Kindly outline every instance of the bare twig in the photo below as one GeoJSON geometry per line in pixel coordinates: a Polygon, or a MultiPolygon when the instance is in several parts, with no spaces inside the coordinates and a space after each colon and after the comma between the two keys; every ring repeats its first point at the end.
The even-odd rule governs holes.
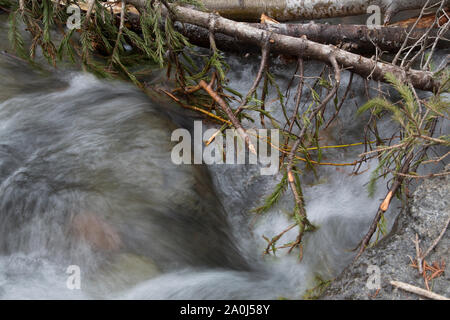
{"type": "MultiPolygon", "coordinates": [[[[432,29],[437,25],[439,25],[439,17],[438,13],[443,9],[445,2],[443,0],[438,10],[435,18],[433,23],[422,36],[417,42],[417,45],[421,42],[421,49],[417,52],[415,56],[408,60],[409,59],[407,59],[415,47],[416,45],[413,45],[408,52],[404,58],[400,66],[403,67],[406,61],[407,63],[404,69],[409,70],[412,65],[417,58],[419,56],[426,50],[427,46],[427,40],[432,29]]],[[[440,37],[440,32],[437,37],[437,41],[435,42],[436,44],[440,37]]]]}
{"type": "Polygon", "coordinates": [[[350,77],[347,88],[342,99],[340,103],[336,109],[336,111],[332,117],[329,120],[325,126],[324,129],[327,129],[338,115],[343,105],[346,100],[347,96],[350,91],[352,85],[354,74],[355,73],[350,73],[350,77]]]}
{"type": "Polygon", "coordinates": [[[270,252],[270,248],[286,233],[292,229],[297,226],[296,222],[288,227],[276,236],[274,237],[269,241],[268,240],[268,244],[264,252],[265,254],[269,254],[270,252]]]}
{"type": "Polygon", "coordinates": [[[90,17],[92,13],[95,4],[95,0],[89,0],[88,5],[88,10],[87,8],[85,19],[83,25],[83,29],[86,29],[88,24],[89,24],[90,17]]]}
{"type": "MultiPolygon", "coordinates": [[[[298,58],[299,70],[299,83],[297,89],[294,111],[289,122],[289,126],[288,133],[290,134],[292,131],[294,123],[296,120],[302,96],[303,89],[304,83],[304,62],[302,58],[298,58]]],[[[286,146],[288,142],[289,141],[286,141],[286,146]]]]}
{"type": "MultiPolygon", "coordinates": [[[[298,209],[302,222],[300,226],[299,234],[296,240],[292,246],[290,251],[296,246],[301,245],[302,238],[307,226],[311,226],[311,224],[308,220],[306,211],[304,207],[304,201],[302,193],[297,188],[292,170],[293,169],[295,152],[303,141],[308,126],[304,125],[288,156],[287,175],[288,173],[288,182],[296,203],[296,209],[298,209]]],[[[327,96],[315,110],[310,114],[309,119],[310,123],[314,118],[315,116],[325,108],[328,103],[336,93],[339,87],[341,78],[341,72],[338,64],[335,57],[332,55],[330,58],[330,62],[334,68],[335,74],[335,83],[333,87],[327,96]]],[[[299,100],[297,102],[299,105],[299,100]]]]}
{"type": "Polygon", "coordinates": [[[442,238],[446,231],[449,225],[450,221],[450,216],[445,223],[444,227],[438,237],[434,240],[432,244],[425,252],[421,257],[422,260],[425,259],[436,246],[442,238]]]}
{"type": "Polygon", "coordinates": [[[398,175],[412,179],[426,179],[430,178],[437,177],[445,176],[450,174],[450,171],[446,171],[446,172],[437,173],[433,174],[421,175],[403,174],[404,173],[393,172],[394,175],[398,175]]]}
{"type": "Polygon", "coordinates": [[[416,256],[417,266],[420,274],[424,273],[423,272],[422,261],[423,260],[421,251],[420,246],[420,242],[417,232],[413,241],[415,245],[416,252],[416,256]]]}
{"type": "Polygon", "coordinates": [[[270,51],[270,47],[269,36],[262,40],[261,48],[261,61],[259,69],[256,77],[250,89],[245,97],[235,112],[235,115],[238,115],[242,110],[248,102],[251,97],[255,92],[261,80],[264,73],[267,69],[268,60],[270,51]]]}
{"type": "Polygon", "coordinates": [[[448,152],[442,156],[438,158],[428,160],[423,162],[423,164],[434,163],[440,162],[441,161],[446,158],[446,157],[450,155],[450,151],[448,152]]]}
{"type": "Polygon", "coordinates": [[[434,42],[428,57],[426,62],[422,68],[422,70],[426,70],[431,62],[431,60],[432,58],[438,43],[441,38],[448,30],[450,26],[450,19],[441,29],[438,34],[434,42]]]}
{"type": "Polygon", "coordinates": [[[119,47],[119,45],[123,31],[124,24],[125,18],[126,4],[125,0],[121,0],[121,5],[120,22],[116,40],[114,48],[112,52],[112,62],[114,59],[114,57],[119,47]]]}
{"type": "Polygon", "coordinates": [[[239,121],[236,117],[231,109],[223,99],[204,81],[202,79],[199,84],[219,105],[221,108],[227,115],[233,125],[236,129],[238,133],[248,146],[251,153],[256,154],[256,148],[252,143],[249,136],[247,134],[239,121]]]}
{"type": "MultiPolygon", "coordinates": [[[[269,37],[275,52],[284,54],[303,57],[328,62],[331,55],[345,68],[351,68],[351,71],[365,77],[372,73],[372,78],[375,80],[386,81],[384,77],[387,72],[393,73],[396,77],[405,82],[410,81],[417,89],[432,91],[438,89],[440,85],[439,81],[432,78],[432,73],[420,70],[410,70],[406,71],[401,68],[386,63],[376,62],[370,59],[339,49],[334,46],[320,44],[306,39],[292,37],[274,33],[269,37]]],[[[215,31],[221,33],[234,36],[239,39],[245,40],[249,44],[260,46],[262,37],[270,32],[250,26],[250,25],[240,22],[236,22],[219,16],[216,20],[215,31]]],[[[176,19],[181,22],[188,23],[207,28],[209,24],[209,14],[185,7],[173,7],[174,11],[176,15],[176,19]]]]}
{"type": "Polygon", "coordinates": [[[390,281],[390,284],[394,286],[409,292],[428,298],[436,300],[450,300],[450,299],[446,297],[426,290],[406,283],[398,281],[390,281]]]}
{"type": "Polygon", "coordinates": [[[411,35],[411,34],[414,30],[424,14],[425,11],[430,1],[431,0],[427,0],[427,1],[423,7],[416,21],[408,33],[403,43],[398,52],[394,58],[392,62],[392,64],[396,64],[401,54],[405,48],[411,35]]]}
{"type": "MultiPolygon", "coordinates": [[[[387,194],[384,200],[380,206],[374,218],[368,231],[358,246],[359,247],[358,252],[353,261],[355,261],[359,258],[366,248],[370,241],[377,228],[377,226],[383,214],[388,208],[392,198],[395,194],[402,184],[405,177],[401,176],[396,176],[393,184],[387,194]]],[[[402,173],[407,173],[410,167],[411,162],[413,158],[414,154],[411,152],[406,158],[403,163],[402,167],[400,171],[402,173]]]]}
{"type": "Polygon", "coordinates": [[[387,147],[381,147],[374,150],[363,153],[359,155],[359,157],[363,157],[374,153],[384,152],[385,151],[394,149],[399,148],[403,148],[403,147],[408,144],[405,142],[398,144],[387,147]]]}
{"type": "MultiPolygon", "coordinates": [[[[294,75],[292,79],[297,75],[298,69],[299,71],[299,83],[298,83],[296,95],[295,100],[295,105],[293,113],[291,117],[288,122],[289,126],[284,144],[284,145],[288,146],[290,135],[292,134],[292,130],[297,117],[302,95],[304,83],[304,62],[302,58],[298,58],[298,65],[294,75]]],[[[284,159],[285,155],[283,152],[280,162],[284,164],[284,159]]],[[[289,83],[287,91],[288,92],[291,85],[291,83],[289,83]]]]}

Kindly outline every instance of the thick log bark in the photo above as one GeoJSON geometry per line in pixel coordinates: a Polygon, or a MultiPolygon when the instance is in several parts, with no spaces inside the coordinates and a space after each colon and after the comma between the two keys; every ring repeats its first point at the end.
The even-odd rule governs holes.
{"type": "MultiPolygon", "coordinates": [[[[407,29],[396,27],[382,27],[378,29],[371,29],[363,25],[339,25],[317,24],[256,24],[249,24],[256,28],[280,34],[298,38],[305,36],[312,41],[324,44],[330,44],[338,46],[348,51],[358,53],[373,53],[377,47],[384,51],[396,53],[402,45],[407,35],[407,29]]],[[[217,33],[216,38],[218,48],[224,51],[239,52],[243,51],[252,53],[260,51],[258,47],[241,40],[235,37],[227,36],[223,34],[217,33]]],[[[184,24],[184,26],[178,25],[178,30],[182,33],[194,44],[204,47],[209,47],[208,30],[191,24],[184,24]]],[[[413,45],[427,30],[420,29],[412,32],[407,42],[407,46],[413,45]]],[[[437,34],[437,30],[431,31],[428,43],[433,43],[434,38],[437,34]]],[[[448,46],[448,41],[442,40],[440,44],[448,46]]]]}
{"type": "MultiPolygon", "coordinates": [[[[331,56],[335,57],[336,61],[345,68],[365,78],[370,78],[374,80],[385,81],[384,75],[389,72],[393,74],[402,81],[411,83],[411,85],[417,89],[427,91],[435,91],[439,88],[440,84],[434,80],[431,72],[415,70],[410,70],[406,71],[399,67],[389,64],[375,61],[347,51],[338,48],[332,45],[326,45],[314,42],[304,38],[297,38],[285,35],[279,34],[256,28],[246,23],[233,21],[216,15],[215,20],[215,31],[235,38],[245,42],[251,46],[260,47],[263,45],[263,40],[270,36],[271,48],[273,52],[317,60],[329,63],[331,56]]],[[[211,14],[186,7],[171,5],[175,20],[183,23],[187,23],[209,29],[211,14]]],[[[126,0],[127,3],[133,5],[139,10],[145,10],[146,4],[146,0],[126,0]]]]}
{"type": "MultiPolygon", "coordinates": [[[[428,28],[433,25],[434,22],[436,18],[436,13],[432,13],[432,14],[423,15],[423,16],[419,21],[416,26],[416,28],[420,29],[424,29],[428,28]]],[[[418,17],[413,17],[408,19],[400,21],[390,24],[390,26],[395,26],[404,28],[408,28],[412,26],[416,23],[418,17]]],[[[442,14],[440,15],[438,23],[439,26],[443,26],[449,20],[448,18],[450,15],[450,8],[446,8],[445,11],[446,11],[446,15],[442,14]]]]}
{"type": "MultiPolygon", "coordinates": [[[[341,25],[319,24],[312,23],[304,24],[279,24],[249,23],[250,26],[276,33],[294,37],[300,37],[305,36],[312,41],[324,44],[332,44],[351,52],[363,54],[368,53],[372,54],[377,47],[383,51],[396,53],[400,48],[408,34],[409,28],[416,22],[416,17],[412,23],[408,20],[399,25],[383,27],[372,29],[364,25],[341,25]]],[[[226,52],[249,53],[259,53],[261,48],[236,37],[226,35],[221,33],[215,33],[216,44],[219,49],[226,52]]],[[[176,23],[175,27],[194,44],[201,47],[209,48],[209,30],[205,28],[195,25],[186,23],[176,23]]],[[[411,32],[406,45],[411,46],[424,35],[427,29],[416,29],[411,32]]],[[[128,20],[136,30],[140,29],[139,18],[135,11],[128,11],[128,20]]],[[[438,47],[448,46],[450,35],[450,31],[445,34],[443,39],[438,43],[438,47]]],[[[439,30],[430,30],[427,44],[432,44],[439,30]]],[[[421,26],[428,28],[429,24],[427,19],[421,26]]]]}
{"type": "MultiPolygon", "coordinates": [[[[320,44],[306,39],[293,37],[272,33],[270,37],[272,51],[279,53],[302,57],[315,59],[320,61],[329,62],[330,56],[334,56],[339,64],[355,73],[360,75],[365,78],[370,77],[375,80],[385,81],[384,75],[389,72],[394,74],[398,78],[405,82],[409,82],[417,89],[429,91],[434,91],[438,89],[439,85],[433,78],[431,72],[412,70],[406,71],[401,68],[385,63],[379,62],[345,51],[334,46],[320,44]]],[[[251,26],[245,23],[237,22],[221,17],[215,17],[215,31],[238,38],[251,44],[257,46],[261,46],[263,41],[267,36],[268,32],[251,26]]],[[[207,13],[184,7],[173,6],[176,20],[208,28],[211,15],[207,13]]],[[[137,5],[144,0],[131,0],[137,5]]]]}
{"type": "MultiPolygon", "coordinates": [[[[219,12],[222,16],[236,20],[255,21],[259,20],[262,12],[279,21],[283,21],[305,19],[317,19],[346,16],[366,14],[369,6],[373,5],[377,5],[385,15],[385,21],[387,21],[399,11],[422,8],[428,0],[201,0],[208,9],[219,12]]],[[[430,4],[436,3],[449,0],[431,0],[430,4]]]]}

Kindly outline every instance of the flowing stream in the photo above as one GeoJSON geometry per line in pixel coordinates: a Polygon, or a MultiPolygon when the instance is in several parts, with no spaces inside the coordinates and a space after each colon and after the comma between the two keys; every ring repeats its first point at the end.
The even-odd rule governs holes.
{"type": "MultiPolygon", "coordinates": [[[[294,204],[289,190],[272,210],[257,217],[252,211],[271,193],[281,176],[261,176],[257,165],[174,165],[170,159],[172,130],[184,126],[191,126],[195,117],[168,103],[155,102],[129,84],[117,81],[100,80],[91,75],[64,67],[50,72],[38,70],[7,54],[0,55],[0,299],[63,299],[254,299],[301,298],[307,289],[315,285],[314,277],[334,278],[353,258],[353,249],[366,231],[385,192],[384,183],[380,184],[373,198],[369,198],[365,185],[376,164],[364,164],[361,175],[351,175],[352,167],[321,167],[315,175],[306,170],[302,179],[309,218],[320,229],[306,235],[302,262],[298,262],[298,249],[290,254],[281,249],[276,256],[262,256],[266,243],[262,236],[274,237],[292,223],[288,217],[294,204]],[[78,266],[81,271],[81,290],[67,288],[68,266],[78,266]]],[[[364,121],[355,117],[355,110],[365,101],[362,79],[355,77],[355,86],[341,112],[339,126],[331,127],[322,144],[357,143],[364,121]]],[[[258,65],[258,59],[231,58],[231,86],[243,92],[249,88],[258,65]]],[[[324,151],[323,160],[341,163],[353,161],[364,148],[355,147],[347,149],[324,151]]],[[[280,86],[284,90],[293,72],[292,66],[275,65],[274,72],[281,77],[280,86]]],[[[0,50],[7,50],[6,23],[3,14],[0,21],[0,50]]],[[[305,74],[316,75],[322,64],[308,61],[305,74]]],[[[267,107],[279,120],[284,119],[278,102],[267,107]]],[[[279,245],[295,240],[296,232],[295,228],[284,236],[279,245]]],[[[391,210],[387,220],[392,224],[396,210],[391,210]]],[[[391,125],[387,121],[379,126],[389,132],[391,125]]],[[[343,89],[348,81],[348,74],[343,74],[343,89]]],[[[292,114],[292,96],[286,109],[292,114]]],[[[268,102],[277,96],[272,89],[268,102]]]]}

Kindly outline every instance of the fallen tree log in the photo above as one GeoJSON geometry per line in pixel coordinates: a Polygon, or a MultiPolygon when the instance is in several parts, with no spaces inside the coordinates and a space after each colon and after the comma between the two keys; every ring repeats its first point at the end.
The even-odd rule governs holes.
{"type": "MultiPolygon", "coordinates": [[[[435,18],[435,14],[430,14],[422,17],[414,30],[408,36],[408,33],[418,18],[413,18],[398,22],[390,26],[371,28],[365,25],[336,25],[311,23],[305,24],[280,24],[252,23],[251,26],[276,33],[294,37],[306,36],[308,40],[324,44],[332,44],[351,52],[358,53],[373,53],[376,48],[388,52],[397,52],[407,38],[406,46],[413,46],[426,32],[435,18]]],[[[233,37],[218,33],[216,35],[218,49],[229,52],[246,52],[251,53],[260,52],[259,48],[233,37]]],[[[188,38],[191,43],[203,47],[209,47],[209,30],[195,25],[184,24],[182,28],[179,24],[177,30],[188,38]]],[[[136,30],[140,28],[138,12],[132,7],[128,7],[128,17],[136,30]]],[[[438,33],[438,29],[433,29],[428,35],[425,45],[432,44],[438,33]]],[[[439,41],[438,46],[448,45],[450,32],[444,35],[445,40],[439,41]]],[[[120,3],[112,7],[115,14],[120,14],[120,3]]],[[[442,15],[438,24],[442,25],[447,22],[447,16],[442,15]]],[[[221,7],[226,6],[219,1],[216,6],[221,7]]],[[[79,7],[86,9],[87,5],[81,3],[79,7]]],[[[213,7],[212,2],[203,1],[213,7]]]]}
{"type": "MultiPolygon", "coordinates": [[[[260,29],[246,23],[233,21],[213,14],[200,11],[187,7],[170,4],[172,18],[176,21],[192,24],[209,30],[211,18],[214,17],[214,33],[222,33],[244,42],[251,46],[257,47],[261,47],[263,43],[262,39],[270,37],[271,47],[271,52],[287,55],[296,56],[307,59],[312,59],[329,63],[330,56],[334,56],[336,60],[342,67],[355,73],[362,77],[385,82],[385,73],[392,73],[399,79],[405,83],[409,83],[417,89],[427,91],[437,91],[440,86],[439,80],[433,79],[433,74],[427,71],[409,70],[390,64],[376,61],[338,48],[332,45],[326,45],[311,41],[304,38],[298,38],[260,29]]],[[[127,3],[132,5],[140,11],[144,11],[147,4],[147,0],[126,0],[127,3]]]]}
{"type": "MultiPolygon", "coordinates": [[[[385,73],[393,73],[397,78],[406,83],[409,83],[417,89],[427,91],[437,91],[441,84],[434,79],[431,72],[415,70],[410,70],[406,71],[402,68],[386,63],[378,62],[347,51],[343,50],[331,45],[324,45],[303,38],[299,38],[273,33],[253,27],[245,23],[233,21],[225,18],[196,10],[186,7],[171,5],[175,20],[196,25],[209,29],[211,18],[214,16],[215,21],[214,26],[214,32],[218,32],[235,37],[241,40],[258,47],[262,46],[263,39],[270,35],[271,48],[273,52],[290,55],[322,61],[328,63],[331,56],[335,56],[338,63],[347,69],[365,78],[370,78],[374,80],[385,81],[385,73]]],[[[142,10],[145,8],[146,0],[126,0],[131,4],[142,10]]]]}
{"type": "MultiPolygon", "coordinates": [[[[324,44],[332,44],[351,52],[363,54],[366,53],[373,53],[377,46],[381,51],[392,52],[396,52],[402,45],[408,34],[409,28],[416,19],[411,19],[394,25],[373,29],[363,25],[336,25],[311,23],[305,24],[274,24],[254,23],[248,24],[253,27],[264,30],[280,34],[299,38],[305,36],[312,41],[324,44]]],[[[215,34],[217,42],[217,46],[220,50],[228,52],[236,52],[257,53],[261,51],[258,47],[234,37],[219,33],[215,34]]],[[[187,37],[191,43],[201,47],[209,48],[209,31],[205,28],[190,24],[176,24],[177,30],[187,37]]],[[[129,7],[127,16],[127,20],[132,26],[134,30],[140,30],[139,17],[136,11],[129,7]]],[[[408,46],[414,45],[417,40],[425,34],[426,29],[417,29],[412,32],[409,37],[406,44],[408,46]]],[[[431,44],[434,40],[439,30],[432,30],[427,40],[427,44],[431,44]]],[[[448,40],[440,40],[438,46],[448,45],[448,40]]],[[[80,7],[85,10],[88,7],[81,2],[80,7]]],[[[113,8],[116,14],[120,15],[120,9],[113,8]]],[[[449,38],[449,31],[444,37],[449,38]]],[[[424,23],[422,27],[427,27],[424,23]]]]}
{"type": "MultiPolygon", "coordinates": [[[[397,27],[381,27],[377,29],[371,29],[363,25],[339,25],[317,24],[267,24],[255,23],[249,25],[256,28],[283,35],[299,38],[305,36],[309,40],[323,44],[332,44],[351,52],[358,53],[373,53],[377,47],[383,51],[396,53],[400,49],[408,34],[409,29],[397,27]]],[[[241,40],[238,38],[219,33],[215,34],[218,48],[224,51],[233,52],[248,52],[253,53],[261,51],[258,47],[241,40]]],[[[190,24],[177,25],[177,29],[194,44],[203,47],[209,47],[209,32],[207,29],[190,24]]],[[[407,41],[407,46],[411,46],[426,33],[426,29],[418,29],[412,31],[407,41]]],[[[427,44],[432,44],[439,30],[432,30],[427,40],[427,44]]],[[[442,39],[439,44],[448,46],[448,41],[442,39]]]]}
{"type": "MultiPolygon", "coordinates": [[[[417,23],[416,28],[421,29],[429,28],[434,22],[436,17],[436,13],[431,13],[433,14],[426,14],[421,17],[417,23]]],[[[400,21],[390,24],[390,26],[395,26],[399,27],[408,28],[414,25],[419,17],[413,17],[408,19],[400,21]]],[[[439,26],[441,26],[448,22],[450,14],[450,8],[446,8],[445,10],[445,14],[440,15],[439,18],[438,22],[439,26]]]]}
{"type": "MultiPolygon", "coordinates": [[[[379,7],[385,15],[385,23],[389,21],[397,12],[405,10],[420,9],[427,3],[427,0],[201,0],[207,9],[218,12],[222,16],[235,20],[256,21],[264,13],[279,21],[284,21],[306,19],[317,19],[366,14],[369,7],[374,5],[379,7]]],[[[435,4],[445,0],[431,0],[429,5],[435,4]]]]}

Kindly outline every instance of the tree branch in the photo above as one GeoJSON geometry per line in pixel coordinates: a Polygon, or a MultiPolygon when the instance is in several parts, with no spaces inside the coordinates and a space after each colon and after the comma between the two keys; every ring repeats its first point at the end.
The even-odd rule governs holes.
{"type": "MultiPolygon", "coordinates": [[[[279,53],[314,59],[328,63],[330,55],[334,55],[338,63],[347,69],[360,75],[365,78],[371,76],[373,80],[385,81],[384,76],[388,72],[393,74],[399,79],[404,82],[409,82],[417,89],[428,91],[434,91],[438,89],[440,84],[432,78],[432,72],[413,70],[406,71],[401,68],[385,63],[375,61],[337,48],[333,46],[320,44],[306,39],[293,37],[277,34],[272,34],[270,38],[272,51],[279,53]]],[[[261,44],[261,39],[267,36],[267,31],[255,28],[245,23],[237,22],[217,16],[215,27],[216,31],[235,37],[259,47],[261,44]]],[[[193,24],[206,28],[209,26],[209,14],[185,7],[178,6],[174,6],[175,18],[181,22],[193,24]]]]}
{"type": "Polygon", "coordinates": [[[450,299],[446,297],[432,292],[409,284],[398,281],[390,281],[390,284],[394,286],[409,292],[432,299],[437,300],[450,300],[450,299]]]}
{"type": "MultiPolygon", "coordinates": [[[[340,25],[318,24],[267,24],[253,23],[248,25],[256,28],[294,37],[300,37],[305,36],[312,41],[324,44],[333,44],[351,52],[364,54],[373,52],[376,44],[382,51],[393,52],[397,52],[401,47],[403,42],[407,42],[405,46],[413,46],[417,40],[421,38],[427,29],[418,29],[412,30],[408,38],[408,28],[387,26],[375,29],[371,29],[364,25],[340,25]]],[[[242,52],[257,53],[259,50],[254,45],[235,37],[217,33],[216,37],[219,50],[230,52],[242,52]]],[[[191,43],[203,47],[209,46],[207,29],[190,24],[176,24],[177,30],[189,39],[191,43]]],[[[427,44],[431,44],[438,34],[438,30],[431,30],[429,38],[427,40],[427,44]]],[[[440,39],[437,43],[438,47],[448,45],[448,40],[440,39]]]]}
{"type": "MultiPolygon", "coordinates": [[[[378,6],[385,15],[385,23],[389,21],[398,11],[417,9],[422,8],[426,0],[354,0],[350,1],[340,0],[202,0],[206,8],[217,12],[221,15],[225,17],[238,20],[255,21],[264,13],[273,18],[279,21],[283,21],[305,19],[318,19],[367,14],[367,9],[372,5],[378,6]]],[[[432,0],[433,4],[442,0],[432,0]]]]}

